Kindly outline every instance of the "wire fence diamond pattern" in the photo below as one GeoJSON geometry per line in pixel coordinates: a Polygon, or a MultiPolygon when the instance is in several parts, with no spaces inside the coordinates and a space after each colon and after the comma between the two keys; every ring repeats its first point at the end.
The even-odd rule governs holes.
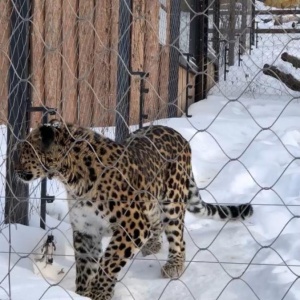
{"type": "MultiPolygon", "coordinates": [[[[1,107],[0,122],[0,299],[85,299],[75,292],[76,268],[73,243],[75,238],[70,221],[71,210],[81,201],[70,198],[61,182],[56,179],[30,182],[28,196],[25,189],[13,176],[19,142],[24,142],[31,128],[50,121],[49,107],[63,126],[69,122],[88,127],[110,139],[123,141],[127,134],[147,125],[164,125],[175,129],[188,141],[192,150],[192,167],[200,198],[207,203],[218,205],[207,209],[212,216],[206,218],[187,212],[184,225],[184,238],[186,242],[185,268],[179,279],[163,278],[160,271],[168,256],[168,241],[164,235],[160,252],[144,257],[140,250],[120,271],[112,299],[152,299],[295,300],[300,298],[299,182],[300,178],[300,118],[299,25],[299,3],[291,1],[292,8],[287,6],[287,0],[281,8],[278,1],[195,1],[191,0],[141,1],[93,1],[5,0],[0,2],[2,31],[0,43],[0,103],[1,107]],[[222,220],[217,217],[221,205],[235,206],[250,202],[255,212],[250,218],[235,220],[222,220]],[[24,48],[10,48],[19,42],[17,34],[23,30],[30,34],[24,48]],[[26,216],[13,223],[16,213],[23,213],[25,208],[26,216]],[[28,100],[31,108],[37,108],[28,120],[28,100]],[[23,10],[27,4],[31,18],[24,17],[23,10]],[[14,65],[16,53],[21,53],[18,64],[14,65]],[[15,114],[19,118],[15,124],[11,121],[15,114]],[[17,103],[24,105],[16,108],[17,103]]],[[[106,231],[101,243],[104,250],[109,244],[112,233],[106,231]]],[[[95,254],[101,242],[83,257],[95,265],[91,252],[95,254]]],[[[92,224],[98,218],[89,214],[88,219],[92,224]]]]}

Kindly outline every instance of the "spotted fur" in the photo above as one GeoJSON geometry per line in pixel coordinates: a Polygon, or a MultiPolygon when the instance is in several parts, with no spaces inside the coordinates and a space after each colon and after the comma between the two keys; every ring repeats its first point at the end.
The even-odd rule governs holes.
{"type": "Polygon", "coordinates": [[[32,131],[24,142],[19,144],[20,160],[15,168],[19,178],[26,182],[39,178],[56,178],[65,184],[70,200],[69,205],[70,215],[73,232],[76,266],[76,292],[95,300],[111,300],[118,273],[139,248],[144,256],[158,252],[161,247],[161,233],[165,232],[169,245],[169,253],[167,262],[162,268],[162,276],[175,278],[180,276],[184,269],[185,253],[185,244],[183,236],[185,210],[204,216],[218,217],[222,219],[243,219],[252,214],[252,205],[228,206],[209,205],[200,199],[191,171],[191,150],[187,141],[175,130],[162,126],[153,126],[144,128],[135,132],[121,145],[89,129],[70,124],[65,126],[56,121],[50,124],[40,126],[32,131]],[[101,243],[102,237],[109,231],[113,232],[110,242],[103,254],[101,243]]]}

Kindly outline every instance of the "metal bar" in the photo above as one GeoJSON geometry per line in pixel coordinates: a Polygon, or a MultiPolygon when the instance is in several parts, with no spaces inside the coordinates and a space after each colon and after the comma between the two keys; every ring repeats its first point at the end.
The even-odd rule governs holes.
{"type": "Polygon", "coordinates": [[[258,26],[258,22],[255,22],[256,26],[255,31],[255,43],[257,49],[258,47],[258,30],[257,32],[258,26]]]}
{"type": "Polygon", "coordinates": [[[144,94],[149,92],[149,89],[147,88],[145,88],[145,78],[149,76],[149,73],[143,73],[145,74],[141,77],[140,88],[140,107],[139,124],[139,128],[142,128],[143,126],[143,120],[148,118],[148,115],[144,114],[144,94]]]}
{"type": "Polygon", "coordinates": [[[178,52],[179,47],[180,25],[180,18],[181,0],[171,0],[170,3],[170,39],[169,64],[169,68],[168,101],[168,117],[177,117],[178,95],[178,84],[179,62],[179,50],[178,52]]]}
{"type": "MultiPolygon", "coordinates": [[[[296,10],[255,10],[255,14],[258,15],[288,15],[293,14],[291,15],[300,14],[300,10],[298,9],[294,9],[296,10]]],[[[228,10],[224,9],[221,9],[220,11],[220,15],[226,15],[228,14],[228,10]]],[[[214,14],[214,9],[210,9],[208,12],[209,15],[214,14]]],[[[241,15],[243,14],[242,10],[241,12],[236,12],[236,16],[241,15]]]]}
{"type": "Polygon", "coordinates": [[[255,44],[255,35],[254,37],[255,31],[255,17],[256,13],[254,12],[256,12],[255,7],[255,0],[252,0],[251,9],[251,16],[252,20],[251,24],[250,41],[250,46],[255,44]]]}
{"type": "MultiPolygon", "coordinates": [[[[46,224],[46,203],[52,203],[56,197],[52,196],[48,196],[47,193],[47,179],[43,179],[41,182],[41,198],[40,219],[40,227],[45,230],[46,224]]],[[[29,107],[28,110],[29,113],[36,112],[42,112],[43,114],[42,120],[43,124],[49,123],[48,122],[48,114],[52,115],[56,114],[56,109],[55,109],[42,106],[40,107],[29,107]]]]}
{"type": "Polygon", "coordinates": [[[206,98],[207,74],[207,65],[208,59],[207,61],[208,49],[208,15],[207,17],[208,0],[201,0],[196,7],[196,11],[198,15],[199,29],[199,36],[198,43],[199,43],[197,56],[196,58],[198,66],[200,71],[195,80],[196,81],[195,86],[195,97],[196,101],[198,101],[206,98]]]}
{"type": "Polygon", "coordinates": [[[190,64],[190,57],[194,56],[190,53],[183,53],[187,58],[186,76],[186,88],[185,95],[186,93],[185,112],[187,118],[191,117],[193,116],[188,114],[188,109],[189,99],[193,98],[190,96],[189,95],[189,91],[192,87],[191,83],[190,85],[189,82],[190,64]]]}
{"type": "Polygon", "coordinates": [[[236,40],[235,36],[236,32],[235,23],[236,25],[236,21],[235,10],[236,12],[235,5],[235,0],[231,0],[230,2],[229,13],[229,19],[228,38],[229,43],[228,60],[229,66],[233,66],[235,62],[235,46],[236,40]]]}
{"type": "Polygon", "coordinates": [[[131,39],[131,29],[130,31],[131,22],[132,0],[120,0],[119,5],[119,42],[118,46],[117,81],[117,88],[116,111],[116,135],[115,140],[118,142],[122,142],[129,134],[129,127],[130,85],[130,73],[127,71],[130,70],[131,39]]]}
{"type": "MultiPolygon", "coordinates": [[[[196,44],[196,40],[195,38],[197,29],[198,30],[197,26],[197,22],[195,22],[195,2],[199,0],[192,0],[194,1],[189,1],[190,8],[186,8],[189,10],[190,14],[190,33],[189,46],[189,50],[188,50],[190,54],[195,55],[196,44]]],[[[181,55],[180,57],[182,57],[181,55]]]]}
{"type": "Polygon", "coordinates": [[[227,44],[225,45],[224,54],[224,81],[226,81],[227,77],[226,79],[227,74],[229,71],[228,69],[227,71],[228,60],[227,62],[227,57],[229,49],[227,44]]]}
{"type": "MultiPolygon", "coordinates": [[[[218,61],[219,63],[220,49],[220,0],[215,0],[214,5],[214,9],[213,20],[214,24],[213,31],[213,48],[215,52],[216,58],[218,61]]],[[[214,81],[217,82],[219,81],[219,68],[215,67],[214,77],[214,81]]]]}
{"type": "Polygon", "coordinates": [[[239,54],[242,55],[245,53],[246,47],[246,43],[247,35],[246,37],[247,27],[247,23],[248,7],[247,0],[242,0],[242,11],[241,30],[243,32],[241,32],[239,40],[239,54]]]}
{"type": "Polygon", "coordinates": [[[12,0],[11,28],[10,45],[9,91],[8,100],[8,114],[7,137],[7,150],[6,173],[6,191],[5,214],[5,223],[20,223],[28,226],[29,186],[16,179],[14,171],[14,165],[19,159],[17,151],[14,148],[17,142],[25,138],[29,130],[28,121],[27,106],[29,102],[29,83],[28,75],[29,71],[28,67],[29,55],[29,38],[30,0],[12,0]]]}
{"type": "MultiPolygon", "coordinates": [[[[247,33],[251,33],[251,27],[249,27],[245,30],[239,29],[235,29],[235,33],[238,34],[247,33]]],[[[226,28],[220,28],[219,30],[222,35],[226,34],[228,31],[228,29],[226,28]]],[[[208,29],[208,33],[213,33],[214,31],[214,29],[210,28],[208,29]]]]}
{"type": "Polygon", "coordinates": [[[130,75],[136,75],[140,76],[140,88],[139,107],[139,129],[143,127],[143,119],[147,119],[148,117],[148,115],[144,114],[144,94],[149,92],[149,88],[145,88],[145,78],[149,77],[149,73],[139,71],[135,71],[130,73],[132,74],[130,75]]]}
{"type": "Polygon", "coordinates": [[[290,28],[292,29],[256,29],[256,32],[259,34],[265,34],[270,33],[268,34],[277,33],[284,33],[282,34],[289,33],[300,33],[300,29],[294,29],[290,28]]]}
{"type": "MultiPolygon", "coordinates": [[[[40,227],[43,229],[47,228],[46,227],[46,203],[50,200],[54,201],[54,196],[47,196],[47,179],[44,178],[41,182],[41,203],[40,214],[41,212],[40,221],[40,227]]],[[[43,120],[43,124],[49,123],[48,122],[48,112],[45,112],[42,119],[43,120]]]]}
{"type": "Polygon", "coordinates": [[[241,47],[242,49],[241,42],[241,36],[240,35],[239,40],[238,44],[239,42],[238,51],[238,66],[241,66],[242,58],[241,59],[242,54],[242,50],[241,47]]]}

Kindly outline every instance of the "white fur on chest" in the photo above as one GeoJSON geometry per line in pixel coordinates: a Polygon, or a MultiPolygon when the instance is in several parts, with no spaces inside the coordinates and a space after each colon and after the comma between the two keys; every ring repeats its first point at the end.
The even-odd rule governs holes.
{"type": "Polygon", "coordinates": [[[84,204],[85,200],[68,200],[69,207],[70,219],[73,229],[93,236],[97,236],[110,235],[110,223],[99,214],[97,216],[95,212],[98,209],[94,206],[88,206],[84,204]],[[81,203],[84,203],[83,207],[81,203]]]}

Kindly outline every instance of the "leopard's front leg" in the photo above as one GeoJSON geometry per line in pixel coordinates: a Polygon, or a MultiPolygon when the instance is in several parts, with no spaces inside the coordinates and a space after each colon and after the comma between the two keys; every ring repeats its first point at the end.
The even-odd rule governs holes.
{"type": "Polygon", "coordinates": [[[94,300],[108,300],[112,298],[118,274],[126,264],[128,260],[132,258],[137,249],[141,248],[149,237],[149,224],[146,220],[146,217],[139,211],[131,212],[127,211],[127,217],[125,216],[115,230],[109,244],[100,261],[100,266],[97,275],[92,279],[91,286],[91,290],[84,295],[94,300]]]}
{"type": "Polygon", "coordinates": [[[73,233],[74,247],[75,251],[76,273],[76,293],[83,295],[90,289],[90,285],[93,278],[97,275],[99,266],[100,256],[102,251],[101,246],[101,241],[102,237],[101,234],[97,235],[93,235],[82,232],[75,230],[73,233]]]}

